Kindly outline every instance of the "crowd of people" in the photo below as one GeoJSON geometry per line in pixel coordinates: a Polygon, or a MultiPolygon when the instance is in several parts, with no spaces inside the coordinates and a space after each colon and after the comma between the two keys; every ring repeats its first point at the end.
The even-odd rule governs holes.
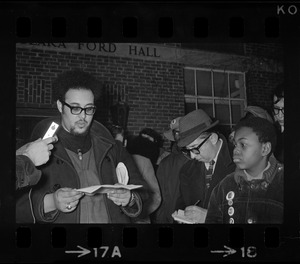
{"type": "Polygon", "coordinates": [[[283,193],[284,167],[283,153],[284,119],[284,88],[282,84],[274,90],[272,114],[258,106],[249,106],[245,108],[244,115],[234,127],[228,138],[218,130],[219,121],[211,118],[204,110],[198,109],[171,120],[169,129],[161,135],[152,128],[143,128],[137,136],[128,136],[124,128],[116,123],[107,127],[92,118],[96,110],[96,102],[101,96],[101,83],[88,73],[81,71],[69,71],[60,75],[53,84],[53,94],[60,115],[40,121],[32,131],[30,142],[16,151],[16,223],[118,223],[153,224],[158,223],[173,224],[186,222],[191,223],[266,224],[283,222],[283,193]],[[115,185],[111,188],[91,194],[82,190],[93,185],[115,185]],[[60,125],[54,137],[41,139],[53,121],[60,125]],[[165,151],[163,147],[164,140],[170,141],[170,150],[165,151]],[[123,185],[139,185],[140,188],[130,189],[123,185]]]}

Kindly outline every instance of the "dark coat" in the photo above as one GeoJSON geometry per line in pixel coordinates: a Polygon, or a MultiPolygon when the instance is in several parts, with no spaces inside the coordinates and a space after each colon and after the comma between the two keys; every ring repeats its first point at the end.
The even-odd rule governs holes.
{"type": "Polygon", "coordinates": [[[16,155],[16,189],[19,190],[25,187],[29,186],[34,185],[40,180],[41,176],[41,171],[37,169],[36,168],[34,164],[30,159],[30,158],[24,155],[16,155]]]}
{"type": "MultiPolygon", "coordinates": [[[[284,163],[284,132],[281,132],[280,128],[280,124],[279,127],[275,127],[277,128],[276,131],[277,138],[276,147],[274,151],[274,155],[277,160],[281,163],[284,163]]],[[[295,150],[294,154],[295,153],[299,153],[299,149],[295,148],[294,147],[293,151],[295,150]]],[[[299,148],[299,145],[300,144],[295,143],[295,146],[297,146],[297,144],[299,148]]]]}
{"type": "Polygon", "coordinates": [[[172,213],[175,211],[177,198],[179,195],[179,174],[181,167],[189,160],[181,153],[171,153],[165,158],[161,161],[158,167],[157,173],[157,177],[159,184],[161,193],[162,201],[160,206],[157,211],[153,215],[152,220],[156,223],[173,223],[172,213]]]}
{"type": "Polygon", "coordinates": [[[282,164],[278,163],[274,156],[269,159],[271,165],[263,174],[263,179],[256,179],[248,181],[243,170],[237,169],[221,181],[212,192],[209,204],[205,223],[214,224],[218,223],[223,224],[229,223],[246,224],[279,224],[283,222],[283,200],[284,178],[284,168],[282,164]]]}
{"type": "MultiPolygon", "coordinates": [[[[94,149],[94,153],[100,184],[114,184],[118,182],[116,171],[117,164],[122,161],[127,166],[129,177],[129,184],[137,184],[146,187],[135,191],[137,203],[131,207],[119,207],[116,205],[104,195],[104,202],[107,210],[109,223],[126,223],[130,222],[130,217],[136,217],[141,214],[142,206],[142,202],[148,198],[148,186],[140,174],[133,160],[121,143],[114,140],[108,130],[101,124],[94,120],[90,131],[94,149]]],[[[80,217],[80,205],[72,213],[64,213],[57,210],[55,214],[43,214],[43,200],[45,195],[52,192],[61,187],[80,188],[80,182],[79,177],[64,147],[59,141],[54,145],[50,159],[46,164],[40,167],[43,174],[41,179],[37,185],[32,189],[31,199],[35,218],[37,222],[72,223],[79,223],[80,217]]],[[[31,222],[32,218],[30,208],[30,204],[28,200],[29,195],[26,192],[17,202],[17,222],[31,222]]],[[[33,131],[31,140],[35,140],[43,135],[52,121],[60,123],[60,119],[49,118],[39,122],[33,131]]]]}
{"type": "Polygon", "coordinates": [[[227,175],[235,170],[235,165],[232,160],[228,147],[227,142],[224,136],[220,135],[223,141],[223,143],[216,162],[214,172],[210,183],[210,187],[206,190],[205,175],[206,168],[204,163],[194,160],[188,161],[181,169],[179,178],[180,180],[180,196],[177,201],[176,209],[180,209],[184,210],[187,206],[194,205],[200,199],[198,206],[206,209],[208,205],[209,198],[214,187],[227,175]]]}

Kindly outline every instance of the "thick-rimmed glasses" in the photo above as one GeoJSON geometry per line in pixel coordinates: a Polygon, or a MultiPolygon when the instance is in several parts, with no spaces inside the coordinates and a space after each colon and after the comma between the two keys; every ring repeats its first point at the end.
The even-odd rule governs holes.
{"type": "Polygon", "coordinates": [[[278,115],[280,112],[281,111],[283,115],[284,113],[284,108],[282,108],[274,107],[273,110],[275,115],[278,115]]]}
{"type": "Polygon", "coordinates": [[[179,131],[174,129],[173,128],[172,133],[174,138],[176,142],[179,140],[179,131]]]}
{"type": "Polygon", "coordinates": [[[73,115],[77,115],[81,114],[82,111],[84,111],[86,115],[92,115],[94,114],[96,110],[96,106],[92,106],[84,108],[77,106],[72,106],[65,102],[66,101],[61,101],[62,104],[65,105],[70,108],[70,110],[73,115]]]}
{"type": "Polygon", "coordinates": [[[190,156],[190,152],[191,152],[197,155],[200,154],[200,149],[209,138],[210,138],[211,134],[209,134],[198,146],[194,148],[188,149],[184,147],[185,148],[181,148],[182,153],[187,156],[190,156]]]}

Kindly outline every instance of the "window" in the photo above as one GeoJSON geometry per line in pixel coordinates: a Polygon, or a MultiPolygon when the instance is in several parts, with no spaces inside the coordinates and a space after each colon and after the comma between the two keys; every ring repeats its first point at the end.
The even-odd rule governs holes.
{"type": "Polygon", "coordinates": [[[184,68],[185,96],[185,114],[197,109],[201,108],[210,116],[219,120],[220,130],[227,137],[232,128],[239,120],[243,116],[243,112],[246,104],[245,74],[241,72],[214,70],[188,67],[184,68]]]}

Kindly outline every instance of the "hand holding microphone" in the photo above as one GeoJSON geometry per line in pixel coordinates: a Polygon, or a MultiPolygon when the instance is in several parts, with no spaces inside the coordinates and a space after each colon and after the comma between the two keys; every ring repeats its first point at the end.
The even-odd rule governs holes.
{"type": "Polygon", "coordinates": [[[53,136],[55,137],[50,137],[43,140],[40,138],[35,141],[27,143],[16,151],[16,155],[24,155],[28,157],[34,164],[35,166],[39,166],[45,164],[49,159],[50,154],[51,156],[51,151],[54,147],[52,143],[54,143],[58,140],[57,136],[53,136]]]}

